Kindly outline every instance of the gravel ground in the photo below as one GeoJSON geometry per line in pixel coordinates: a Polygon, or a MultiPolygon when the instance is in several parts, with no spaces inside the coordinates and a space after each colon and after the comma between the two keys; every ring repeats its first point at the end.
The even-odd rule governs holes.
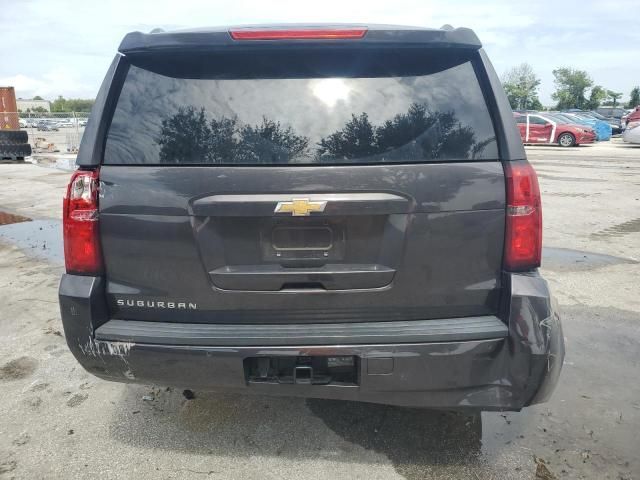
{"type": "Polygon", "coordinates": [[[0,478],[256,478],[354,478],[372,479],[410,478],[532,479],[546,470],[558,478],[640,479],[640,454],[635,442],[640,425],[640,294],[638,284],[640,252],[640,148],[614,142],[570,149],[530,147],[527,154],[539,174],[543,195],[545,230],[544,273],[560,302],[568,353],[560,384],[550,402],[515,413],[454,414],[357,403],[253,396],[237,397],[197,392],[194,400],[186,400],[179,391],[152,386],[121,385],[101,381],[84,372],[68,351],[62,334],[56,295],[62,268],[60,237],[60,199],[69,174],[53,167],[57,159],[40,159],[40,165],[0,165],[0,211],[32,217],[34,221],[0,227],[0,478]]]}

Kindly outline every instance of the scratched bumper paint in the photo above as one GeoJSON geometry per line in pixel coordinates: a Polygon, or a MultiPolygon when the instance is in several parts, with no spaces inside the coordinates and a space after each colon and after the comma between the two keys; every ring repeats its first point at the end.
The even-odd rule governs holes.
{"type": "Polygon", "coordinates": [[[104,281],[98,277],[63,276],[59,291],[61,312],[67,342],[74,355],[86,370],[99,377],[112,381],[162,385],[203,390],[224,390],[230,392],[352,400],[415,407],[503,410],[515,410],[547,400],[557,383],[564,357],[564,345],[560,318],[545,281],[538,274],[509,274],[504,277],[510,294],[502,301],[509,332],[508,338],[469,341],[410,344],[343,345],[309,346],[302,345],[280,346],[190,346],[186,344],[160,345],[94,340],[94,330],[110,319],[104,298],[104,281]],[[359,358],[359,384],[350,386],[251,384],[247,383],[243,363],[244,358],[266,355],[352,355],[359,358]],[[369,358],[392,357],[394,368],[389,375],[369,375],[367,367],[369,358]]]}

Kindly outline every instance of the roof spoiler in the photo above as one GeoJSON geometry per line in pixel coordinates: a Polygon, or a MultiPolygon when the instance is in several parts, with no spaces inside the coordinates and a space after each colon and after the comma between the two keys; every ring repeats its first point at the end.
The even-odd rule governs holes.
{"type": "Polygon", "coordinates": [[[223,48],[247,48],[247,44],[263,47],[280,47],[285,44],[335,45],[400,46],[471,49],[476,51],[482,47],[481,42],[472,30],[465,28],[454,28],[446,24],[440,29],[382,25],[331,25],[306,25],[227,27],[166,32],[161,29],[153,29],[151,33],[133,32],[126,35],[118,50],[123,54],[142,54],[168,50],[175,51],[214,51],[223,48]],[[269,29],[297,30],[357,28],[366,28],[366,35],[356,39],[335,38],[259,39],[249,42],[238,41],[233,38],[230,31],[269,29]]]}

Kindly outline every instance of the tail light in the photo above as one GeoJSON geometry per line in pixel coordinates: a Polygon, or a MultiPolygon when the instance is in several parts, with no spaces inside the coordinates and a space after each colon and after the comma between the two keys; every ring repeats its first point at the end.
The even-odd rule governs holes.
{"type": "Polygon", "coordinates": [[[506,176],[507,188],[506,229],[504,264],[505,269],[511,271],[522,271],[535,269],[540,266],[541,260],[542,234],[542,216],[540,192],[536,173],[532,166],[526,161],[506,162],[504,167],[506,176]]]}
{"type": "Polygon", "coordinates": [[[256,29],[247,28],[243,29],[233,29],[228,32],[234,40],[281,40],[304,39],[356,39],[363,38],[367,31],[367,28],[327,28],[319,29],[315,28],[297,29],[256,29]]]}
{"type": "Polygon", "coordinates": [[[99,180],[99,170],[86,171],[80,170],[75,172],[72,176],[63,201],[63,228],[65,263],[67,273],[87,275],[97,275],[103,271],[103,263],[99,239],[98,194],[99,180]]]}

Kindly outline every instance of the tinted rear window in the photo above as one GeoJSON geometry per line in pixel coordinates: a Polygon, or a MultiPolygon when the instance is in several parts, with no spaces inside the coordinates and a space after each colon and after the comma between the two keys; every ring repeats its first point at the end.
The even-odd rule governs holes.
{"type": "Polygon", "coordinates": [[[263,54],[253,64],[250,57],[235,63],[204,57],[192,60],[140,61],[130,66],[120,93],[107,138],[104,157],[105,164],[209,164],[232,165],[401,163],[498,159],[498,153],[492,122],[471,61],[451,55],[431,53],[392,56],[386,55],[348,55],[343,53],[318,59],[318,54],[284,56],[269,62],[263,54]],[[284,62],[296,62],[297,68],[279,66],[284,62]]]}

